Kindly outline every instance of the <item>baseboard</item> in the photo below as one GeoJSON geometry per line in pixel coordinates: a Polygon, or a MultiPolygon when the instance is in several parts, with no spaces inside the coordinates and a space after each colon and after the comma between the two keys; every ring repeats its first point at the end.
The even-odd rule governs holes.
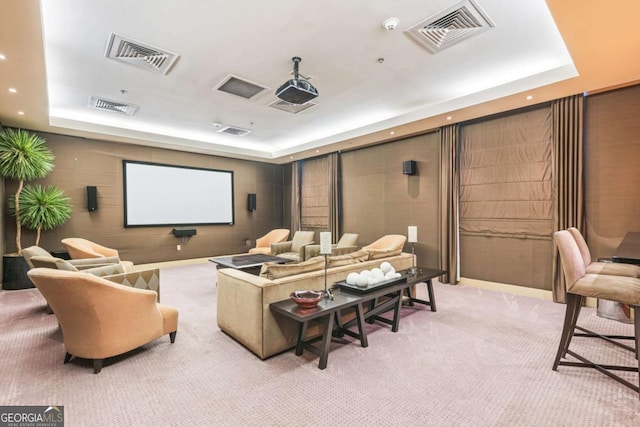
{"type": "Polygon", "coordinates": [[[200,264],[209,262],[209,258],[196,258],[194,259],[189,259],[170,261],[161,262],[144,264],[139,264],[134,266],[134,270],[138,271],[159,268],[167,268],[181,266],[200,264]]]}
{"type": "MultiPolygon", "coordinates": [[[[553,301],[553,296],[552,291],[540,289],[531,288],[496,282],[492,282],[467,278],[460,278],[460,284],[462,285],[496,291],[537,298],[550,301],[553,301]]],[[[593,298],[586,298],[586,303],[584,304],[588,307],[597,307],[597,299],[593,298]]]]}

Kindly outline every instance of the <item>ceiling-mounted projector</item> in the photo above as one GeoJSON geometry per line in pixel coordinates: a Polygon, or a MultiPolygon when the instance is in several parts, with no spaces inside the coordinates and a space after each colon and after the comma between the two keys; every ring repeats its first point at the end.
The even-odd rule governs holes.
{"type": "Polygon", "coordinates": [[[277,97],[282,100],[294,104],[304,104],[317,97],[318,93],[317,89],[313,86],[305,79],[299,78],[298,67],[299,62],[301,62],[301,58],[297,57],[293,57],[292,59],[294,63],[294,78],[286,82],[277,89],[276,94],[277,97]]]}

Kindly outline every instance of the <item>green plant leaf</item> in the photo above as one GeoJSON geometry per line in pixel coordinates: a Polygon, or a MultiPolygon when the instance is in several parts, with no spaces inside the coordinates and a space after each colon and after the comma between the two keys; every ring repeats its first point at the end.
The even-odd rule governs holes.
{"type": "MultiPolygon", "coordinates": [[[[23,225],[30,229],[37,230],[40,226],[42,230],[49,230],[61,225],[70,218],[72,209],[70,198],[64,196],[63,191],[54,185],[50,185],[46,187],[37,184],[25,186],[19,197],[20,207],[20,219],[23,225]]],[[[9,204],[9,210],[15,217],[15,213],[11,201],[9,204]]]]}
{"type": "Polygon", "coordinates": [[[55,157],[52,152],[45,144],[45,140],[37,135],[28,132],[21,129],[7,129],[0,133],[0,175],[15,180],[31,180],[45,177],[54,167],[53,161],[55,157]]]}

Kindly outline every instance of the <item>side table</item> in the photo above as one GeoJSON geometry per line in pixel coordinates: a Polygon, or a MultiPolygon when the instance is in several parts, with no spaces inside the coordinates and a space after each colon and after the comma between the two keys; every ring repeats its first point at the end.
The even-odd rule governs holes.
{"type": "Polygon", "coordinates": [[[325,369],[327,365],[329,349],[335,325],[340,333],[345,333],[358,339],[363,347],[367,347],[368,343],[364,326],[364,317],[362,305],[362,298],[356,295],[336,293],[333,300],[325,299],[321,300],[316,307],[309,309],[301,309],[297,304],[290,300],[286,300],[270,304],[270,309],[274,312],[299,322],[299,326],[295,354],[301,356],[306,349],[319,357],[318,369],[325,369]],[[355,308],[358,332],[353,332],[342,327],[339,320],[335,322],[335,318],[340,316],[342,309],[355,308]],[[308,324],[312,320],[321,321],[323,325],[320,347],[316,347],[311,344],[319,339],[305,340],[308,324]]]}

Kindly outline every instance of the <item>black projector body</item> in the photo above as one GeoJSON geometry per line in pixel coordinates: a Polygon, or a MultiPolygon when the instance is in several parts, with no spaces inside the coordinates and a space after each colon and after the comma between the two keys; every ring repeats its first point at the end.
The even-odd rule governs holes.
{"type": "Polygon", "coordinates": [[[317,89],[311,85],[308,81],[301,79],[291,79],[279,87],[276,92],[276,96],[280,99],[293,104],[304,104],[317,97],[318,93],[317,89]]]}

